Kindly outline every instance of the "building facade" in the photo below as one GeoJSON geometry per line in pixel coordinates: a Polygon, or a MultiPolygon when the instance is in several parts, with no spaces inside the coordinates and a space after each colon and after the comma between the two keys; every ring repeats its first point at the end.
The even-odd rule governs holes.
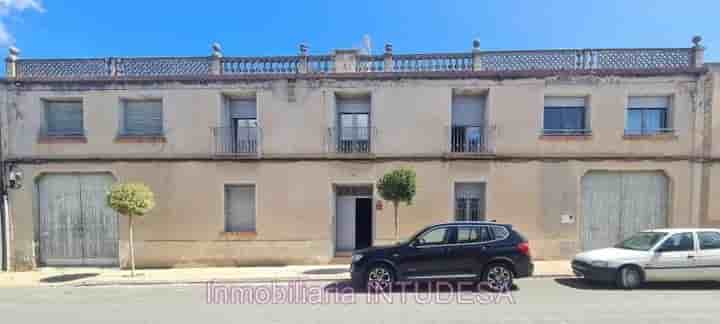
{"type": "Polygon", "coordinates": [[[337,50],[331,55],[309,55],[305,45],[295,57],[225,57],[216,43],[210,57],[74,59],[41,60],[20,58],[17,50],[11,49],[2,94],[2,150],[6,173],[24,176],[9,188],[6,218],[7,259],[12,270],[75,265],[125,266],[127,262],[127,220],[105,207],[105,193],[114,182],[139,181],[152,187],[158,206],[135,225],[136,257],[139,266],[180,266],[327,263],[358,248],[392,242],[394,233],[392,206],[380,198],[374,185],[384,173],[402,166],[417,172],[417,194],[412,204],[400,207],[400,233],[403,238],[429,224],[453,220],[493,220],[514,225],[529,238],[534,256],[541,259],[566,258],[579,251],[612,244],[630,233],[650,227],[720,225],[720,204],[711,198],[720,185],[720,145],[714,145],[714,110],[720,109],[718,73],[714,65],[703,63],[703,47],[697,37],[692,48],[511,51],[481,51],[476,41],[468,53],[395,55],[388,43],[384,55],[368,56],[354,50],[337,50]]]}

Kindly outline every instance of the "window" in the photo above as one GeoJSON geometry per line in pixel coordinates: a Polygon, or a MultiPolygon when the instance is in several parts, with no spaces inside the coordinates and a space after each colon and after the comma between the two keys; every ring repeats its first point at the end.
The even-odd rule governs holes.
{"type": "Polygon", "coordinates": [[[543,134],[550,135],[577,134],[589,133],[586,123],[586,102],[585,97],[545,97],[545,101],[543,119],[543,134]]]}
{"type": "Polygon", "coordinates": [[[666,96],[654,97],[635,97],[628,98],[626,134],[631,135],[649,135],[670,132],[668,118],[668,114],[670,98],[666,96]]]}
{"type": "Polygon", "coordinates": [[[700,244],[700,249],[704,250],[713,249],[720,249],[720,232],[699,232],[697,233],[700,244]]]}
{"type": "Polygon", "coordinates": [[[443,244],[447,243],[448,235],[448,228],[439,228],[431,230],[420,237],[417,241],[417,245],[428,245],[443,244]]]}
{"type": "Polygon", "coordinates": [[[694,243],[692,233],[679,233],[671,236],[666,240],[663,243],[660,248],[661,252],[669,252],[690,251],[694,250],[694,243]]]}
{"type": "Polygon", "coordinates": [[[225,232],[255,232],[255,185],[225,185],[225,232]]]}
{"type": "Polygon", "coordinates": [[[343,153],[366,153],[370,152],[371,125],[370,124],[370,97],[364,98],[338,98],[337,104],[338,116],[337,151],[343,153]]]}
{"type": "Polygon", "coordinates": [[[452,109],[451,116],[452,120],[451,139],[451,146],[452,152],[481,152],[486,151],[485,124],[484,120],[485,110],[485,96],[458,95],[454,95],[452,99],[452,109]]]}
{"type": "MultiPolygon", "coordinates": [[[[492,226],[492,228],[495,240],[503,240],[509,237],[509,233],[508,229],[502,226],[492,226]]],[[[523,237],[522,240],[526,240],[523,237]]]]}
{"type": "Polygon", "coordinates": [[[485,219],[485,183],[455,183],[455,219],[459,221],[477,221],[485,219]]]}
{"type": "Polygon", "coordinates": [[[50,136],[84,136],[83,111],[82,101],[79,100],[75,101],[45,101],[45,130],[43,135],[50,136]]]}
{"type": "Polygon", "coordinates": [[[163,135],[163,109],[161,100],[123,100],[121,135],[136,136],[159,136],[163,135]]]}
{"type": "Polygon", "coordinates": [[[660,240],[668,234],[664,232],[639,232],[619,243],[614,246],[615,248],[624,249],[643,251],[647,251],[651,249],[660,240]]]}
{"type": "Polygon", "coordinates": [[[459,227],[457,230],[457,234],[456,243],[474,243],[487,242],[492,240],[490,232],[487,226],[472,226],[470,227],[459,227]]]}

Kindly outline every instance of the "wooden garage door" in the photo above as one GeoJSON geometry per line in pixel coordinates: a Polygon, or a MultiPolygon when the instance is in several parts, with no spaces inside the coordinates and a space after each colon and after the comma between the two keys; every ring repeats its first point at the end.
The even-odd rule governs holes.
{"type": "Polygon", "coordinates": [[[648,229],[667,226],[668,184],[666,176],[660,172],[625,172],[591,171],[582,178],[582,224],[581,237],[583,250],[587,250],[612,246],[636,232],[648,229]]]}
{"type": "Polygon", "coordinates": [[[105,174],[49,174],[43,176],[38,182],[40,263],[47,266],[65,266],[80,265],[113,266],[118,264],[118,233],[117,228],[118,218],[112,209],[106,206],[105,195],[114,181],[111,175],[105,174]]]}

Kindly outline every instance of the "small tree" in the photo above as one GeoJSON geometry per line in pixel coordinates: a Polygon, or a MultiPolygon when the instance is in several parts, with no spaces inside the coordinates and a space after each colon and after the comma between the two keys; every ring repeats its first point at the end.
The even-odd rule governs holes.
{"type": "Polygon", "coordinates": [[[408,205],[411,204],[416,192],[416,186],[415,182],[416,178],[416,174],[412,169],[400,168],[385,174],[378,182],[377,187],[380,195],[384,200],[392,202],[394,210],[394,227],[395,241],[399,241],[399,220],[398,211],[399,203],[404,202],[408,205]]]}
{"type": "Polygon", "coordinates": [[[129,242],[131,269],[131,276],[135,276],[135,260],[133,236],[133,222],[135,217],[143,216],[149,212],[155,205],[154,196],[150,188],[144,184],[140,183],[121,183],[113,186],[107,196],[107,205],[118,213],[129,217],[129,242]]]}

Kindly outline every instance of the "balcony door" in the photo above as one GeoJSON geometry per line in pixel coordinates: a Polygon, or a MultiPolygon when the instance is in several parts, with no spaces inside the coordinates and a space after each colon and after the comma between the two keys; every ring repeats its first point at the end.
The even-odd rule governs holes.
{"type": "Polygon", "coordinates": [[[235,152],[242,153],[253,153],[257,152],[257,119],[250,119],[234,118],[233,120],[234,130],[233,128],[234,136],[234,144],[235,152]]]}
{"type": "Polygon", "coordinates": [[[369,114],[365,113],[340,113],[339,151],[344,152],[369,152],[370,137],[369,136],[369,114]]]}
{"type": "Polygon", "coordinates": [[[256,103],[254,99],[230,99],[228,102],[228,115],[230,127],[227,133],[229,136],[230,147],[233,153],[256,153],[258,142],[258,128],[256,107],[256,103]]]}
{"type": "Polygon", "coordinates": [[[369,98],[338,99],[338,116],[337,151],[343,153],[365,153],[370,152],[370,138],[371,134],[370,115],[370,102],[369,98]]]}
{"type": "Polygon", "coordinates": [[[483,152],[487,150],[487,144],[485,120],[485,97],[477,95],[454,95],[452,104],[451,148],[452,152],[483,152]]]}

